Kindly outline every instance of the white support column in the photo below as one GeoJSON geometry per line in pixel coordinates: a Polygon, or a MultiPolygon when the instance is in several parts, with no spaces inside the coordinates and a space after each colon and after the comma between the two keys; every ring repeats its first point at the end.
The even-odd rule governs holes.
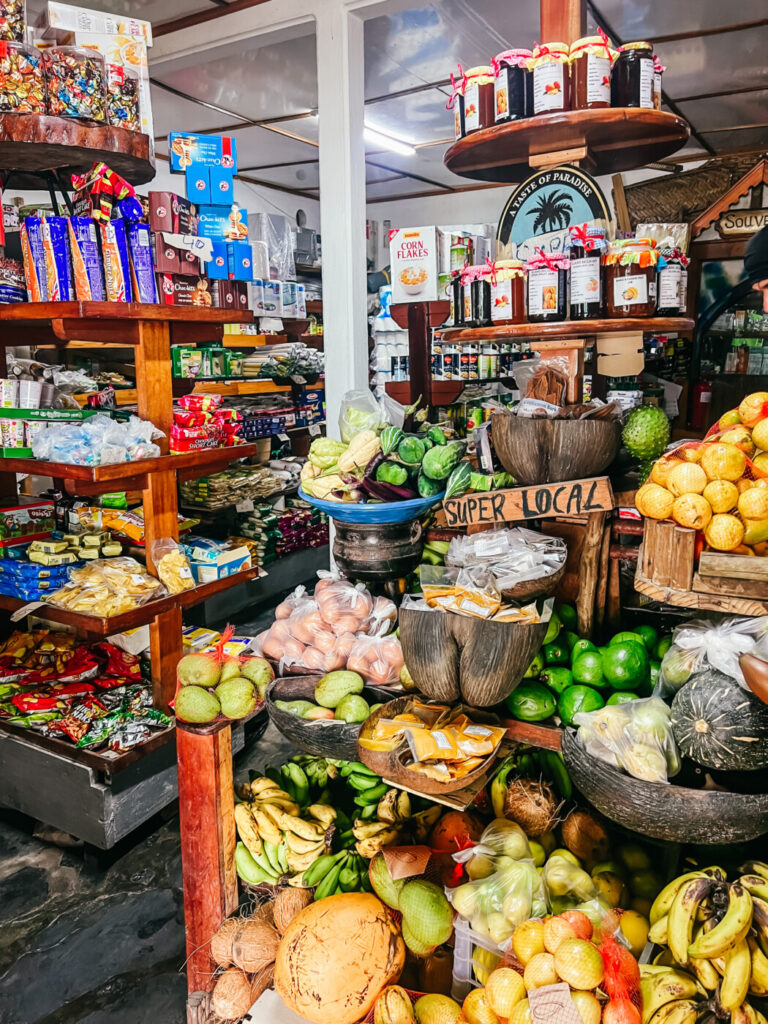
{"type": "Polygon", "coordinates": [[[368,387],[368,352],[366,310],[365,170],[363,130],[364,112],[364,75],[363,20],[346,8],[342,0],[324,0],[317,12],[318,109],[319,113],[319,171],[322,247],[324,344],[325,348],[327,418],[329,436],[337,436],[337,420],[343,394],[350,389],[368,387]]]}

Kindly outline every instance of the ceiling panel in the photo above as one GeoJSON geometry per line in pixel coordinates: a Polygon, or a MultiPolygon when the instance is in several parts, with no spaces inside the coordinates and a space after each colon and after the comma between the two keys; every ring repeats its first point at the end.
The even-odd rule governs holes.
{"type": "Polygon", "coordinates": [[[272,163],[313,158],[317,155],[317,147],[299,142],[263,128],[251,127],[230,132],[237,142],[238,158],[238,167],[245,168],[272,163]]]}
{"type": "Polygon", "coordinates": [[[705,134],[703,136],[719,154],[730,152],[740,149],[748,149],[762,147],[768,147],[768,126],[760,128],[753,128],[705,134]]]}
{"type": "Polygon", "coordinates": [[[369,184],[366,189],[367,199],[382,198],[405,196],[415,193],[436,192],[435,186],[406,178],[399,180],[369,184]]]}
{"type": "Polygon", "coordinates": [[[410,157],[402,156],[390,152],[377,154],[368,156],[368,163],[372,161],[411,175],[415,174],[441,185],[445,184],[459,186],[467,183],[465,179],[460,178],[445,168],[442,160],[446,146],[436,146],[417,150],[416,156],[410,157]]]}
{"type": "Polygon", "coordinates": [[[446,138],[453,135],[453,114],[445,108],[447,94],[439,89],[431,89],[427,91],[383,101],[366,107],[365,120],[370,127],[408,142],[415,143],[429,142],[446,138]]]}
{"type": "MultiPolygon", "coordinates": [[[[744,87],[768,86],[768,62],[764,59],[768,48],[768,26],[761,28],[730,33],[725,36],[710,36],[655,45],[655,50],[667,69],[663,78],[664,89],[672,99],[744,87]]],[[[763,0],[762,6],[764,14],[767,6],[763,0]]]]}
{"type": "Polygon", "coordinates": [[[622,41],[638,40],[700,29],[711,29],[731,24],[749,22],[766,16],[766,0],[741,0],[737,6],[732,7],[721,0],[633,0],[595,0],[594,5],[622,41]]]}
{"type": "Polygon", "coordinates": [[[768,124],[768,89],[730,96],[715,97],[680,104],[681,113],[702,132],[712,129],[730,127],[739,125],[768,124]]]}
{"type": "Polygon", "coordinates": [[[164,137],[172,130],[212,131],[232,122],[226,115],[213,111],[190,100],[172,94],[154,84],[151,88],[151,97],[155,137],[164,137]]]}
{"type": "Polygon", "coordinates": [[[282,186],[301,189],[310,189],[319,187],[319,163],[304,163],[286,166],[266,168],[259,168],[246,172],[250,176],[282,186]]]}

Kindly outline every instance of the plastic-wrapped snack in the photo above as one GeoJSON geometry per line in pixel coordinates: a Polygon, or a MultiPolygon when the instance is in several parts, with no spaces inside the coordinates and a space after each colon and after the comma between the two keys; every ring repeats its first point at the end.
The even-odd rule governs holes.
{"type": "Polygon", "coordinates": [[[169,537],[153,541],[151,549],[152,558],[159,578],[170,594],[178,594],[194,588],[195,584],[188,558],[182,547],[169,537]]]}
{"type": "Polygon", "coordinates": [[[46,109],[46,91],[41,52],[35,48],[19,42],[7,42],[0,49],[0,113],[31,113],[44,114],[46,109]]]}
{"type": "Polygon", "coordinates": [[[160,581],[151,575],[134,559],[127,556],[103,560],[96,560],[80,569],[73,570],[70,580],[65,586],[51,594],[49,599],[51,603],[70,610],[100,617],[112,617],[140,606],[149,601],[166,595],[167,591],[160,581]]]}
{"type": "Polygon", "coordinates": [[[106,68],[107,110],[107,122],[112,126],[137,132],[141,130],[141,122],[139,104],[139,85],[137,73],[131,68],[119,64],[107,63],[106,68]]]}

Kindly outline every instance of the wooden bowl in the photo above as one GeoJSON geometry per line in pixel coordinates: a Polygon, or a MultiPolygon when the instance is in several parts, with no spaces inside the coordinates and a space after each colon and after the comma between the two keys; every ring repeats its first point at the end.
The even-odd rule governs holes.
{"type": "Polygon", "coordinates": [[[544,484],[591,477],[601,474],[611,464],[619,450],[621,441],[621,424],[615,421],[595,419],[577,420],[524,419],[505,412],[492,414],[491,431],[494,448],[505,470],[514,476],[516,483],[524,485],[544,484]]]}
{"type": "MultiPolygon", "coordinates": [[[[407,740],[403,738],[399,745],[391,751],[379,752],[367,750],[358,743],[355,759],[359,759],[371,769],[387,780],[404,785],[409,789],[429,795],[445,794],[466,788],[486,773],[498,755],[498,749],[485,760],[483,764],[460,779],[447,783],[443,783],[411,770],[406,765],[406,761],[413,761],[407,740]]],[[[412,695],[407,695],[388,702],[370,716],[360,729],[360,736],[371,735],[379,718],[391,718],[407,709],[411,703],[412,695]]],[[[468,707],[463,708],[473,720],[485,724],[501,725],[499,717],[468,707]]]]}
{"type": "Polygon", "coordinates": [[[473,707],[488,707],[500,703],[516,688],[542,644],[547,631],[547,623],[530,624],[493,622],[449,612],[425,611],[401,608],[399,612],[400,637],[405,663],[418,689],[430,699],[451,703],[461,700],[473,707]]]}
{"type": "MultiPolygon", "coordinates": [[[[349,760],[357,760],[357,740],[360,729],[360,723],[346,723],[329,719],[307,720],[276,707],[274,700],[314,700],[315,685],[323,677],[319,674],[292,676],[275,679],[268,687],[265,699],[269,717],[279,731],[299,749],[311,755],[349,760]]],[[[390,695],[374,688],[364,688],[362,695],[369,704],[375,704],[387,699],[390,695]]]]}
{"type": "Polygon", "coordinates": [[[671,784],[646,782],[636,779],[593,757],[585,750],[574,731],[565,729],[562,738],[562,752],[566,767],[574,785],[598,811],[619,824],[638,833],[666,841],[707,845],[732,843],[748,841],[768,832],[768,794],[746,794],[685,788],[671,784]]]}
{"type": "Polygon", "coordinates": [[[508,600],[513,600],[518,602],[529,601],[553,594],[565,573],[566,566],[564,557],[563,565],[550,575],[522,582],[501,591],[504,598],[508,600]]]}

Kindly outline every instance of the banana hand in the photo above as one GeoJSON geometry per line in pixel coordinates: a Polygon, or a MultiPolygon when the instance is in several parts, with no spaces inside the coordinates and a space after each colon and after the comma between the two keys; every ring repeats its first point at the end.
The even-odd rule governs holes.
{"type": "Polygon", "coordinates": [[[307,814],[322,824],[327,829],[336,820],[337,814],[336,810],[328,804],[311,804],[307,809],[307,814]]]}
{"type": "Polygon", "coordinates": [[[701,904],[710,894],[716,884],[710,877],[704,875],[687,880],[676,892],[667,919],[667,943],[674,959],[683,966],[688,964],[689,955],[700,956],[691,950],[689,954],[696,914],[701,904]]]}
{"type": "Polygon", "coordinates": [[[699,995],[697,983],[693,977],[685,972],[672,969],[668,969],[661,973],[641,976],[642,1016],[642,1024],[648,1024],[656,1012],[668,1003],[678,1000],[693,1000],[699,995]]]}
{"type": "Polygon", "coordinates": [[[253,855],[257,855],[261,853],[262,849],[262,844],[257,824],[247,806],[243,804],[237,804],[234,810],[234,816],[238,834],[248,850],[253,855]]]}
{"type": "Polygon", "coordinates": [[[400,837],[399,831],[395,828],[391,828],[386,831],[381,832],[372,838],[360,840],[356,844],[355,848],[358,854],[366,859],[370,859],[374,856],[381,850],[382,846],[391,845],[398,841],[400,837]]]}
{"type": "Polygon", "coordinates": [[[264,840],[277,845],[282,841],[282,833],[273,820],[261,808],[255,807],[251,812],[256,822],[259,834],[264,840]]]}
{"type": "Polygon", "coordinates": [[[709,931],[700,933],[688,949],[688,955],[707,959],[722,956],[745,938],[751,925],[753,916],[753,903],[751,894],[736,881],[728,887],[728,904],[724,917],[709,931]]]}
{"type": "Polygon", "coordinates": [[[389,789],[385,795],[378,802],[376,814],[379,821],[388,824],[394,824],[397,820],[397,805],[398,791],[394,789],[389,789]]]}
{"type": "Polygon", "coordinates": [[[718,1000],[723,1009],[730,1011],[736,1010],[747,997],[750,982],[752,961],[749,945],[745,939],[732,947],[725,955],[724,973],[719,992],[718,1000]]]}

